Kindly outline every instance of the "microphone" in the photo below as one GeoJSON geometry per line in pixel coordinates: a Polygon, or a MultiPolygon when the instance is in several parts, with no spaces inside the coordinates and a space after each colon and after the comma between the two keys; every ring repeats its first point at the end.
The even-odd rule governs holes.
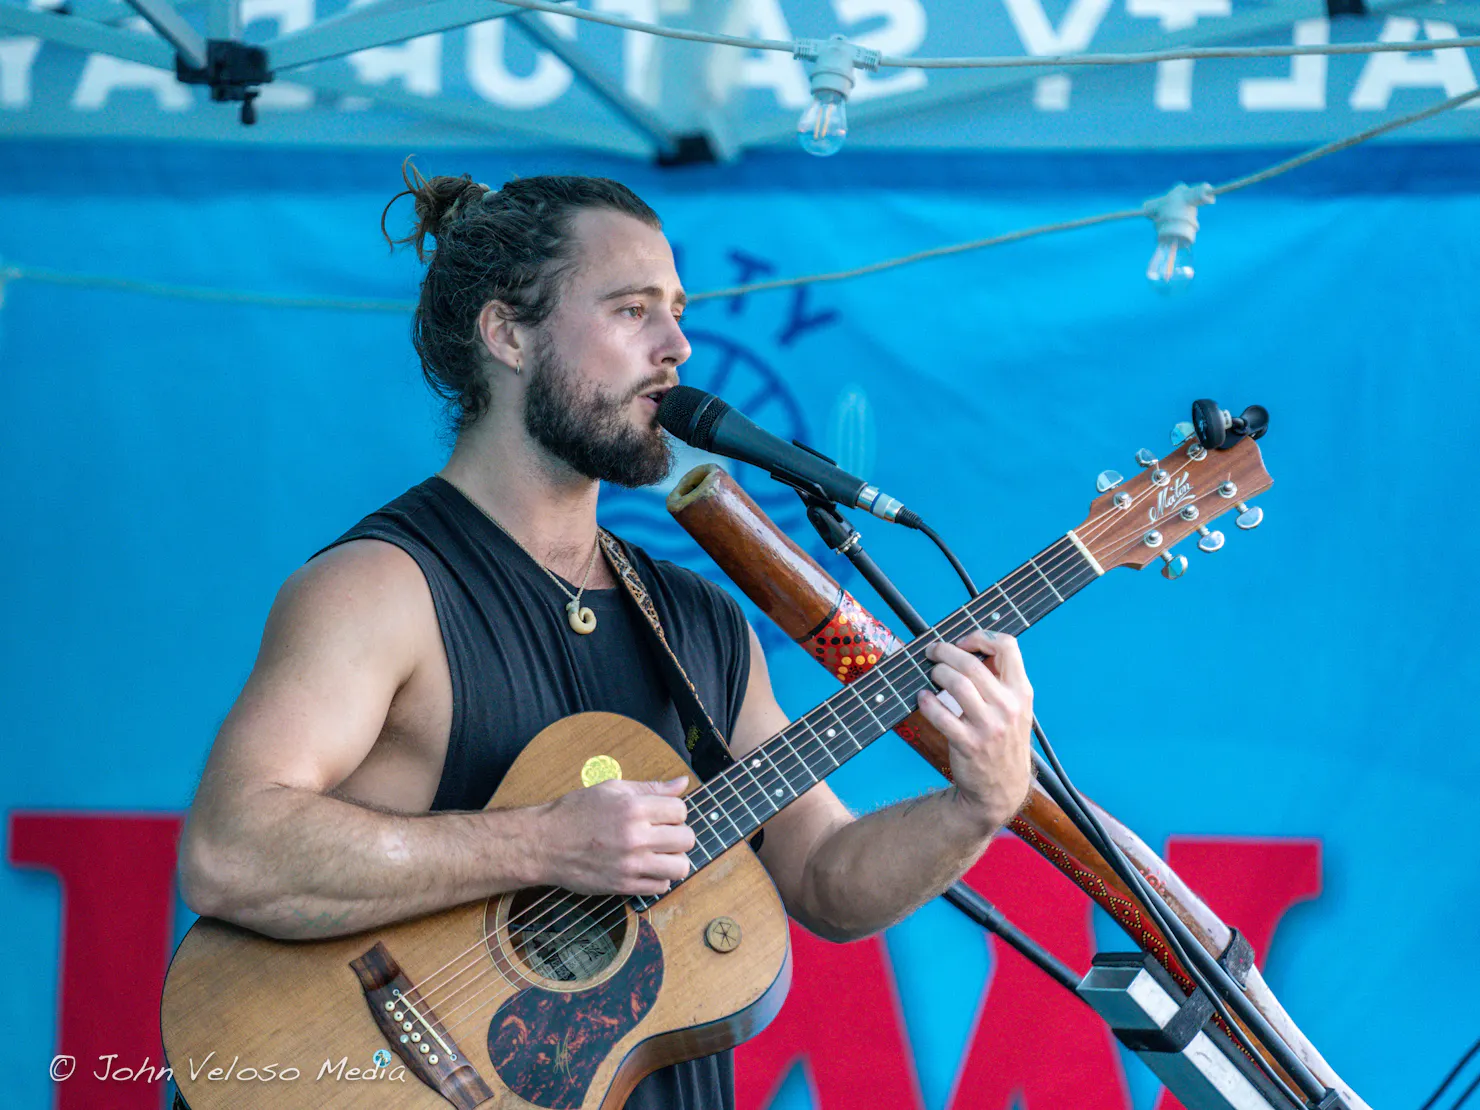
{"type": "Polygon", "coordinates": [[[694,447],[760,467],[782,482],[810,490],[820,490],[824,498],[847,507],[863,509],[882,519],[917,529],[921,518],[896,499],[843,470],[816,453],[783,440],[761,428],[714,395],[693,387],[678,385],[666,392],[658,409],[658,422],[674,437],[694,447]]]}

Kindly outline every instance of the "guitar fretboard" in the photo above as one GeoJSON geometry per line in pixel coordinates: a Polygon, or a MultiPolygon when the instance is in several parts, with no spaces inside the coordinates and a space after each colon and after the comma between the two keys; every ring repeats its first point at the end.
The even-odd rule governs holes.
{"type": "MultiPolygon", "coordinates": [[[[689,854],[695,873],[719,856],[915,711],[919,692],[934,688],[928,676],[933,665],[924,650],[935,640],[955,641],[975,629],[1019,635],[1102,573],[1071,532],[1050,546],[905,646],[688,796],[689,822],[698,842],[689,854]]],[[[631,902],[640,912],[655,904],[661,896],[632,897],[631,902]]]]}

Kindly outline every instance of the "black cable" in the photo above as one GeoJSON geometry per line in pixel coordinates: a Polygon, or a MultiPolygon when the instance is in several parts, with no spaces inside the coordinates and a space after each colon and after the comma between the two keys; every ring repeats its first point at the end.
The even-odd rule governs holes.
{"type": "Polygon", "coordinates": [[[979,593],[970,575],[962,564],[937,533],[915,515],[910,525],[922,532],[936,544],[955,570],[966,588],[971,598],[977,597],[979,593]]]}
{"type": "MultiPolygon", "coordinates": [[[[904,597],[874,560],[865,552],[859,535],[842,516],[836,505],[798,489],[807,510],[807,517],[829,549],[846,556],[903,622],[913,636],[920,636],[930,625],[904,597]]],[[[984,929],[996,935],[1005,943],[1087,1005],[1077,988],[1081,979],[1070,967],[1015,925],[982,895],[959,879],[940,896],[984,929]]],[[[962,567],[963,578],[975,597],[974,587],[962,567]]]]}
{"type": "Polygon", "coordinates": [[[1480,1038],[1468,1049],[1445,1077],[1438,1087],[1419,1110],[1430,1110],[1437,1102],[1443,1093],[1458,1076],[1469,1062],[1480,1050],[1480,1038]]]}
{"type": "Polygon", "coordinates": [[[1283,1095],[1298,1107],[1319,1102],[1326,1090],[1258,1012],[1237,989],[1236,983],[1228,994],[1215,989],[1210,980],[1231,980],[1143,877],[1125,857],[1069,779],[1035,717],[1033,730],[1062,788],[1062,796],[1054,797],[1078,828],[1098,850],[1156,923],[1171,951],[1196,986],[1208,998],[1232,1037],[1283,1095]],[[1318,1091],[1307,1099],[1297,1094],[1260,1054],[1224,1004],[1226,997],[1279,1063],[1305,1092],[1318,1091]]]}
{"type": "MultiPolygon", "coordinates": [[[[1032,729],[1062,788],[1055,800],[1141,903],[1144,910],[1156,921],[1170,949],[1198,989],[1206,995],[1233,1038],[1280,1092],[1296,1106],[1318,1103],[1325,1094],[1325,1088],[1238,989],[1223,967],[1219,966],[1114,844],[1065,772],[1035,716],[1032,729]],[[1308,1097],[1301,1098],[1259,1053],[1224,1003],[1226,998],[1308,1097]],[[1216,980],[1223,989],[1215,989],[1211,983],[1216,980]]],[[[973,598],[979,594],[969,574],[941,538],[913,512],[907,524],[926,534],[949,560],[973,598]]]]}
{"type": "Polygon", "coordinates": [[[1451,1108],[1451,1110],[1459,1110],[1480,1085],[1480,1076],[1477,1076],[1465,1090],[1451,1108]]]}
{"type": "Polygon", "coordinates": [[[940,896],[997,935],[1027,960],[1061,985],[1082,1002],[1086,1001],[1077,991],[1082,978],[1067,965],[1012,923],[993,905],[967,884],[957,881],[940,896]]]}

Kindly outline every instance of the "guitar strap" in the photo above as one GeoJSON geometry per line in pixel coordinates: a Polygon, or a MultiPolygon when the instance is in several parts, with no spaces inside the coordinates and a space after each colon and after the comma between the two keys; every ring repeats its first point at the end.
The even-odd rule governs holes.
{"type": "Polygon", "coordinates": [[[701,780],[706,782],[734,763],[725,739],[713,722],[667,639],[654,605],[621,541],[603,529],[598,529],[598,535],[603,551],[644,620],[653,654],[685,730],[685,746],[690,753],[693,768],[701,780]]]}

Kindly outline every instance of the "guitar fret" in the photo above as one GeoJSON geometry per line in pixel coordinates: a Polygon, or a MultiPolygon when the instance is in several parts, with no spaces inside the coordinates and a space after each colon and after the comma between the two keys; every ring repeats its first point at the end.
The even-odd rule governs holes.
{"type": "MultiPolygon", "coordinates": [[[[930,678],[929,671],[924,664],[929,661],[924,658],[916,659],[914,655],[906,651],[899,655],[910,663],[914,674],[921,682],[920,689],[934,689],[934,685],[930,678]]],[[[937,633],[934,638],[939,642],[945,642],[944,638],[937,633]]],[[[976,621],[972,618],[974,625],[976,621]]],[[[978,628],[982,627],[977,623],[978,628]]]]}
{"type": "Polygon", "coordinates": [[[1025,619],[1012,599],[1002,587],[1000,584],[995,584],[992,588],[996,591],[999,597],[1006,602],[1018,619],[1023,624],[1024,630],[1032,624],[1025,619]]]}
{"type": "MultiPolygon", "coordinates": [[[[727,842],[732,844],[744,838],[745,834],[740,828],[733,815],[728,812],[724,806],[719,803],[718,799],[706,800],[707,816],[712,824],[716,822],[722,817],[727,820],[734,832],[736,838],[727,842]]],[[[720,838],[723,844],[726,839],[721,833],[720,838]]]]}
{"type": "Polygon", "coordinates": [[[1028,562],[1039,575],[1048,584],[1049,588],[1061,604],[1064,600],[1064,598],[1059,592],[1052,581],[1042,570],[1038,565],[1035,559],[1030,558],[1028,562]]]}
{"type": "Polygon", "coordinates": [[[763,748],[759,748],[746,757],[751,763],[753,770],[759,768],[763,761],[768,764],[776,785],[763,785],[766,805],[770,807],[770,814],[777,812],[789,801],[788,794],[795,798],[795,792],[768,752],[763,748]]]}
{"type": "Polygon", "coordinates": [[[700,810],[696,809],[693,802],[690,802],[690,812],[688,823],[695,833],[696,839],[695,849],[703,851],[706,864],[719,856],[726,847],[723,837],[711,825],[700,810]],[[717,851],[705,842],[705,834],[709,835],[717,846],[717,851]]]}
{"type": "MultiPolygon", "coordinates": [[[[689,857],[698,871],[914,711],[919,692],[933,686],[923,648],[930,640],[953,641],[969,629],[1020,634],[1099,575],[1092,561],[1070,537],[1063,537],[926,632],[914,644],[881,660],[874,668],[690,795],[690,815],[697,842],[689,857]]],[[[659,900],[654,897],[633,900],[642,910],[659,900]]]]}
{"type": "MultiPolygon", "coordinates": [[[[788,734],[791,730],[789,729],[779,734],[779,738],[790,751],[793,757],[812,780],[813,784],[822,780],[812,770],[788,734]]],[[[798,723],[806,727],[804,719],[798,723]]]]}
{"type": "Polygon", "coordinates": [[[978,631],[986,632],[990,631],[983,627],[981,623],[977,620],[975,615],[970,610],[969,606],[964,609],[967,617],[978,631]]]}
{"type": "Polygon", "coordinates": [[[870,701],[855,687],[849,690],[855,697],[874,721],[880,730],[880,734],[887,732],[890,726],[878,718],[869,702],[870,701]]]}
{"type": "MultiPolygon", "coordinates": [[[[841,766],[841,762],[833,751],[830,745],[817,731],[815,727],[804,718],[797,722],[811,734],[812,743],[833,765],[832,770],[841,766]]],[[[810,756],[802,755],[803,761],[809,774],[813,776],[815,781],[819,781],[831,772],[825,768],[820,773],[813,767],[810,756]]],[[[834,711],[833,715],[836,720],[838,715],[834,711]]]]}
{"type": "MultiPolygon", "coordinates": [[[[757,828],[763,822],[756,815],[745,795],[742,785],[738,782],[727,782],[733,775],[728,774],[721,776],[728,784],[733,794],[739,799],[740,803],[750,815],[757,828]]],[[[739,769],[739,772],[747,772],[748,770],[743,762],[738,762],[733,766],[739,769]]]]}
{"type": "Polygon", "coordinates": [[[871,676],[875,675],[888,687],[890,692],[898,703],[898,711],[901,719],[909,714],[913,708],[912,703],[905,697],[901,695],[896,687],[889,680],[886,668],[881,666],[871,672],[871,676]]]}
{"type": "Polygon", "coordinates": [[[1013,607],[1025,624],[1025,628],[1030,627],[1058,605],[1051,595],[1035,584],[1025,574],[1022,580],[1014,582],[1011,596],[1013,607]]]}
{"type": "Polygon", "coordinates": [[[832,751],[831,741],[836,739],[839,729],[845,739],[854,744],[859,751],[863,750],[853,735],[852,727],[845,723],[837,710],[835,703],[845,694],[852,693],[846,688],[823,705],[834,719],[835,726],[830,726],[824,736],[818,736],[816,730],[812,729],[814,735],[823,749],[835,763],[840,763],[832,751]]]}

